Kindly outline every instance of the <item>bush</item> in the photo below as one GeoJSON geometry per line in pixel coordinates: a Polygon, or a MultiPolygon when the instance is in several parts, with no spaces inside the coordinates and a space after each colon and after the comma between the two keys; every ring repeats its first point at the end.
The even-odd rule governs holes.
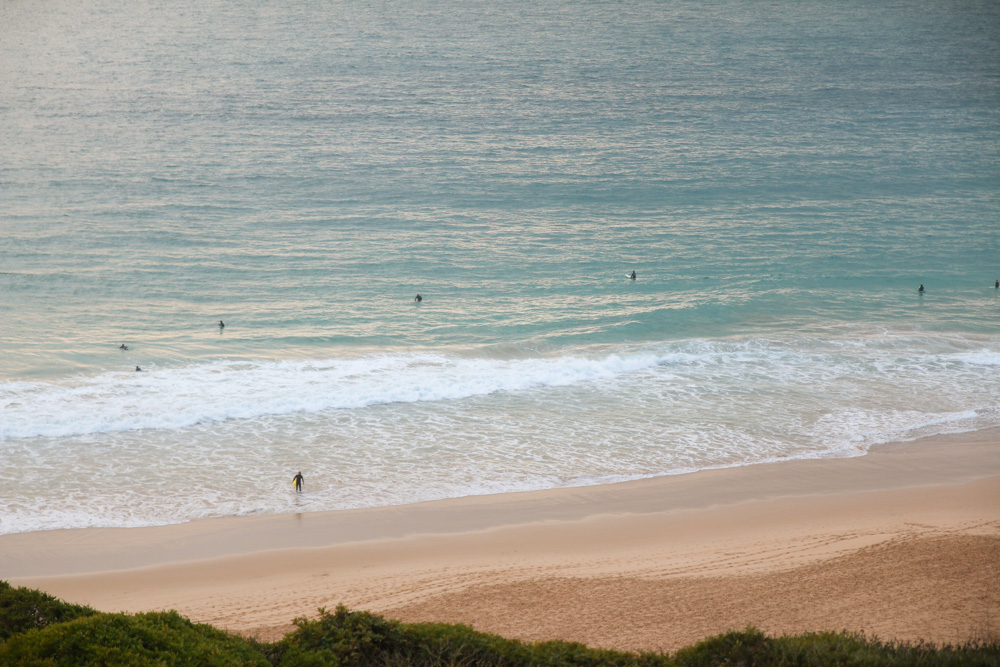
{"type": "Polygon", "coordinates": [[[848,665],[860,667],[919,666],[956,666],[983,667],[1000,665],[1000,644],[970,643],[960,646],[935,647],[921,644],[887,643],[858,634],[825,632],[775,638],[770,638],[752,628],[740,632],[731,632],[711,638],[676,653],[673,660],[678,667],[714,667],[720,665],[730,665],[734,667],[768,666],[825,667],[829,665],[848,665]]]}
{"type": "Polygon", "coordinates": [[[66,622],[81,617],[95,615],[97,611],[89,607],[66,603],[40,591],[21,587],[15,588],[5,581],[0,581],[0,644],[16,635],[32,629],[42,629],[51,624],[66,622]]]}
{"type": "Polygon", "coordinates": [[[752,628],[739,632],[729,632],[700,642],[692,647],[679,651],[675,656],[676,663],[685,667],[707,667],[726,664],[736,667],[777,664],[773,641],[760,632],[752,628]]]}
{"type": "Polygon", "coordinates": [[[333,615],[321,608],[319,619],[312,621],[302,618],[293,619],[297,629],[288,635],[281,643],[279,665],[373,665],[377,655],[395,650],[402,641],[403,636],[398,623],[367,612],[352,612],[342,605],[338,605],[333,615]]]}
{"type": "Polygon", "coordinates": [[[635,654],[590,649],[582,644],[558,641],[530,644],[476,631],[464,625],[432,624],[402,624],[365,612],[353,612],[339,605],[333,615],[321,608],[318,620],[296,619],[297,630],[287,636],[281,643],[280,656],[276,662],[281,667],[329,666],[358,667],[365,665],[408,666],[440,666],[511,667],[527,665],[621,666],[669,665],[667,656],[639,656],[635,654]]]}
{"type": "Polygon", "coordinates": [[[265,658],[245,641],[206,625],[197,625],[173,612],[129,615],[99,613],[25,632],[12,638],[0,646],[0,664],[85,666],[90,665],[214,665],[270,665],[265,658]]]}

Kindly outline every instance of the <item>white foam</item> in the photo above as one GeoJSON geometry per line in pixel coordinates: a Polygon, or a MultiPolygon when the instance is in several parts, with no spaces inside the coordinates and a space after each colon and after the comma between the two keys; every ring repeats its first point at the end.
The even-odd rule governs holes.
{"type": "Polygon", "coordinates": [[[0,406],[4,417],[0,427],[0,438],[59,437],[140,429],[181,429],[198,423],[335,409],[355,409],[378,404],[449,400],[548,386],[561,386],[619,375],[654,366],[664,357],[648,354],[594,358],[570,356],[524,360],[502,360],[426,354],[419,354],[312,361],[221,361],[175,368],[149,369],[144,373],[110,373],[58,383],[13,382],[0,385],[0,406]]]}
{"type": "MultiPolygon", "coordinates": [[[[734,342],[693,341],[649,350],[622,348],[611,352],[513,359],[422,353],[317,360],[219,361],[169,368],[150,368],[144,373],[108,373],[56,382],[9,382],[0,384],[0,439],[69,436],[146,429],[179,429],[202,423],[338,409],[357,409],[380,404],[456,400],[502,392],[519,392],[548,387],[562,387],[628,378],[627,388],[640,401],[647,390],[663,400],[690,401],[692,397],[721,396],[729,393],[774,391],[783,386],[799,386],[807,393],[817,384],[829,386],[829,392],[855,392],[863,384],[908,383],[915,389],[914,403],[938,402],[952,394],[975,395],[970,386],[988,390],[993,367],[1000,364],[1000,352],[988,349],[946,354],[908,349],[910,340],[888,346],[883,337],[858,350],[820,342],[807,345],[761,340],[734,342]],[[682,390],[663,384],[676,374],[682,390]]],[[[937,412],[928,405],[915,408],[920,413],[937,412]]]]}
{"type": "Polygon", "coordinates": [[[1000,351],[996,351],[987,349],[980,350],[952,355],[954,359],[958,360],[970,365],[993,366],[1000,366],[1000,351]]]}
{"type": "Polygon", "coordinates": [[[401,353],[302,361],[224,361],[75,378],[59,383],[6,383],[0,387],[0,427],[5,438],[0,476],[1,533],[51,528],[152,525],[216,516],[383,506],[458,496],[572,486],[787,459],[862,455],[874,444],[1000,425],[1000,378],[992,361],[1000,354],[976,341],[880,334],[876,337],[830,340],[801,338],[695,341],[568,350],[562,355],[497,355],[491,352],[401,353]],[[309,494],[300,498],[290,493],[290,472],[303,466],[309,494]],[[28,504],[17,490],[23,478],[46,478],[28,504]],[[127,489],[111,481],[129,479],[127,489]]]}

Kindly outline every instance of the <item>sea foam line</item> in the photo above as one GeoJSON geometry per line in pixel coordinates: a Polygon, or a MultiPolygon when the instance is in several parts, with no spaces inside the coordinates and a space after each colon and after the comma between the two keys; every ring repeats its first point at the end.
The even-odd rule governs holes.
{"type": "Polygon", "coordinates": [[[504,391],[521,391],[538,387],[567,385],[653,367],[672,355],[610,355],[596,359],[574,356],[526,360],[471,359],[430,354],[319,361],[224,361],[138,373],[107,373],[66,383],[16,382],[0,384],[0,438],[57,437],[139,429],[177,429],[204,422],[336,409],[355,409],[378,404],[461,399],[504,391]]]}
{"type": "Polygon", "coordinates": [[[521,392],[543,387],[560,387],[624,377],[630,374],[655,372],[660,381],[677,373],[696,394],[723,396],[733,390],[791,386],[839,388],[851,395],[874,381],[920,386],[942,399],[944,391],[968,395],[970,386],[978,386],[977,398],[997,384],[994,369],[1000,362],[1000,352],[988,349],[941,353],[902,339],[885,348],[886,340],[868,341],[857,349],[832,348],[820,341],[799,341],[796,345],[759,339],[739,342],[689,341],[651,350],[634,348],[587,355],[582,353],[548,357],[502,359],[429,353],[391,354],[321,360],[219,361],[133,373],[114,372],[56,382],[9,382],[0,384],[0,438],[60,437],[142,429],[180,429],[200,423],[334,409],[357,409],[378,404],[457,400],[501,392],[521,392]]]}

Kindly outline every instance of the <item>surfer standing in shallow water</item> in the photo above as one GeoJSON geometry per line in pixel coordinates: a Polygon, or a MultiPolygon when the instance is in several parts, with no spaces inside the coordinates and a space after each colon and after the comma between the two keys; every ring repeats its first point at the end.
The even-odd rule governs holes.
{"type": "Polygon", "coordinates": [[[304,477],[302,475],[300,471],[294,476],[293,480],[296,492],[298,493],[302,492],[303,485],[304,481],[304,477]]]}
{"type": "Polygon", "coordinates": [[[633,270],[630,276],[631,281],[632,280],[636,280],[637,276],[636,277],[636,272],[633,270]]]}

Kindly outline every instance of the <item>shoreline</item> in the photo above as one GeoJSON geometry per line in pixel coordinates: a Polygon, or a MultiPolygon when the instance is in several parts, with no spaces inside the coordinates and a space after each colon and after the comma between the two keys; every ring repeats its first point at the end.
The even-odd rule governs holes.
{"type": "Polygon", "coordinates": [[[0,535],[0,579],[114,571],[174,562],[195,561],[276,549],[274,543],[289,544],[294,548],[320,547],[372,540],[484,530],[527,521],[520,514],[530,512],[527,522],[577,520],[594,514],[658,512],[695,509],[773,498],[960,483],[1000,474],[1000,426],[973,432],[931,436],[912,441],[885,443],[858,457],[792,459],[666,475],[609,484],[451,498],[404,505],[345,510],[209,518],[169,525],[120,528],[70,528],[0,535]],[[72,561],[51,553],[62,544],[72,544],[76,550],[72,561]],[[937,447],[960,447],[955,456],[942,456],[937,447]],[[883,477],[885,466],[908,476],[883,477]],[[253,536],[265,530],[275,538],[262,541],[253,536]]]}
{"type": "Polygon", "coordinates": [[[806,459],[664,476],[609,485],[452,499],[388,508],[214,519],[151,528],[58,530],[0,536],[0,578],[106,611],[139,611],[173,608],[197,622],[273,640],[291,629],[291,620],[340,603],[407,621],[461,622],[486,631],[528,640],[563,639],[625,650],[672,650],[710,634],[753,624],[765,631],[853,630],[878,633],[881,638],[957,643],[981,633],[1000,632],[989,620],[1000,616],[1000,428],[879,446],[860,458],[806,459]],[[608,623],[607,618],[630,618],[639,612],[647,614],[628,623],[608,623]],[[884,585],[891,579],[893,590],[910,591],[887,597],[884,585]],[[852,571],[851,583],[831,583],[852,571]],[[878,586],[864,579],[881,572],[878,586]],[[943,567],[917,572],[929,562],[943,567]],[[805,580],[815,585],[795,593],[805,580]]]}

